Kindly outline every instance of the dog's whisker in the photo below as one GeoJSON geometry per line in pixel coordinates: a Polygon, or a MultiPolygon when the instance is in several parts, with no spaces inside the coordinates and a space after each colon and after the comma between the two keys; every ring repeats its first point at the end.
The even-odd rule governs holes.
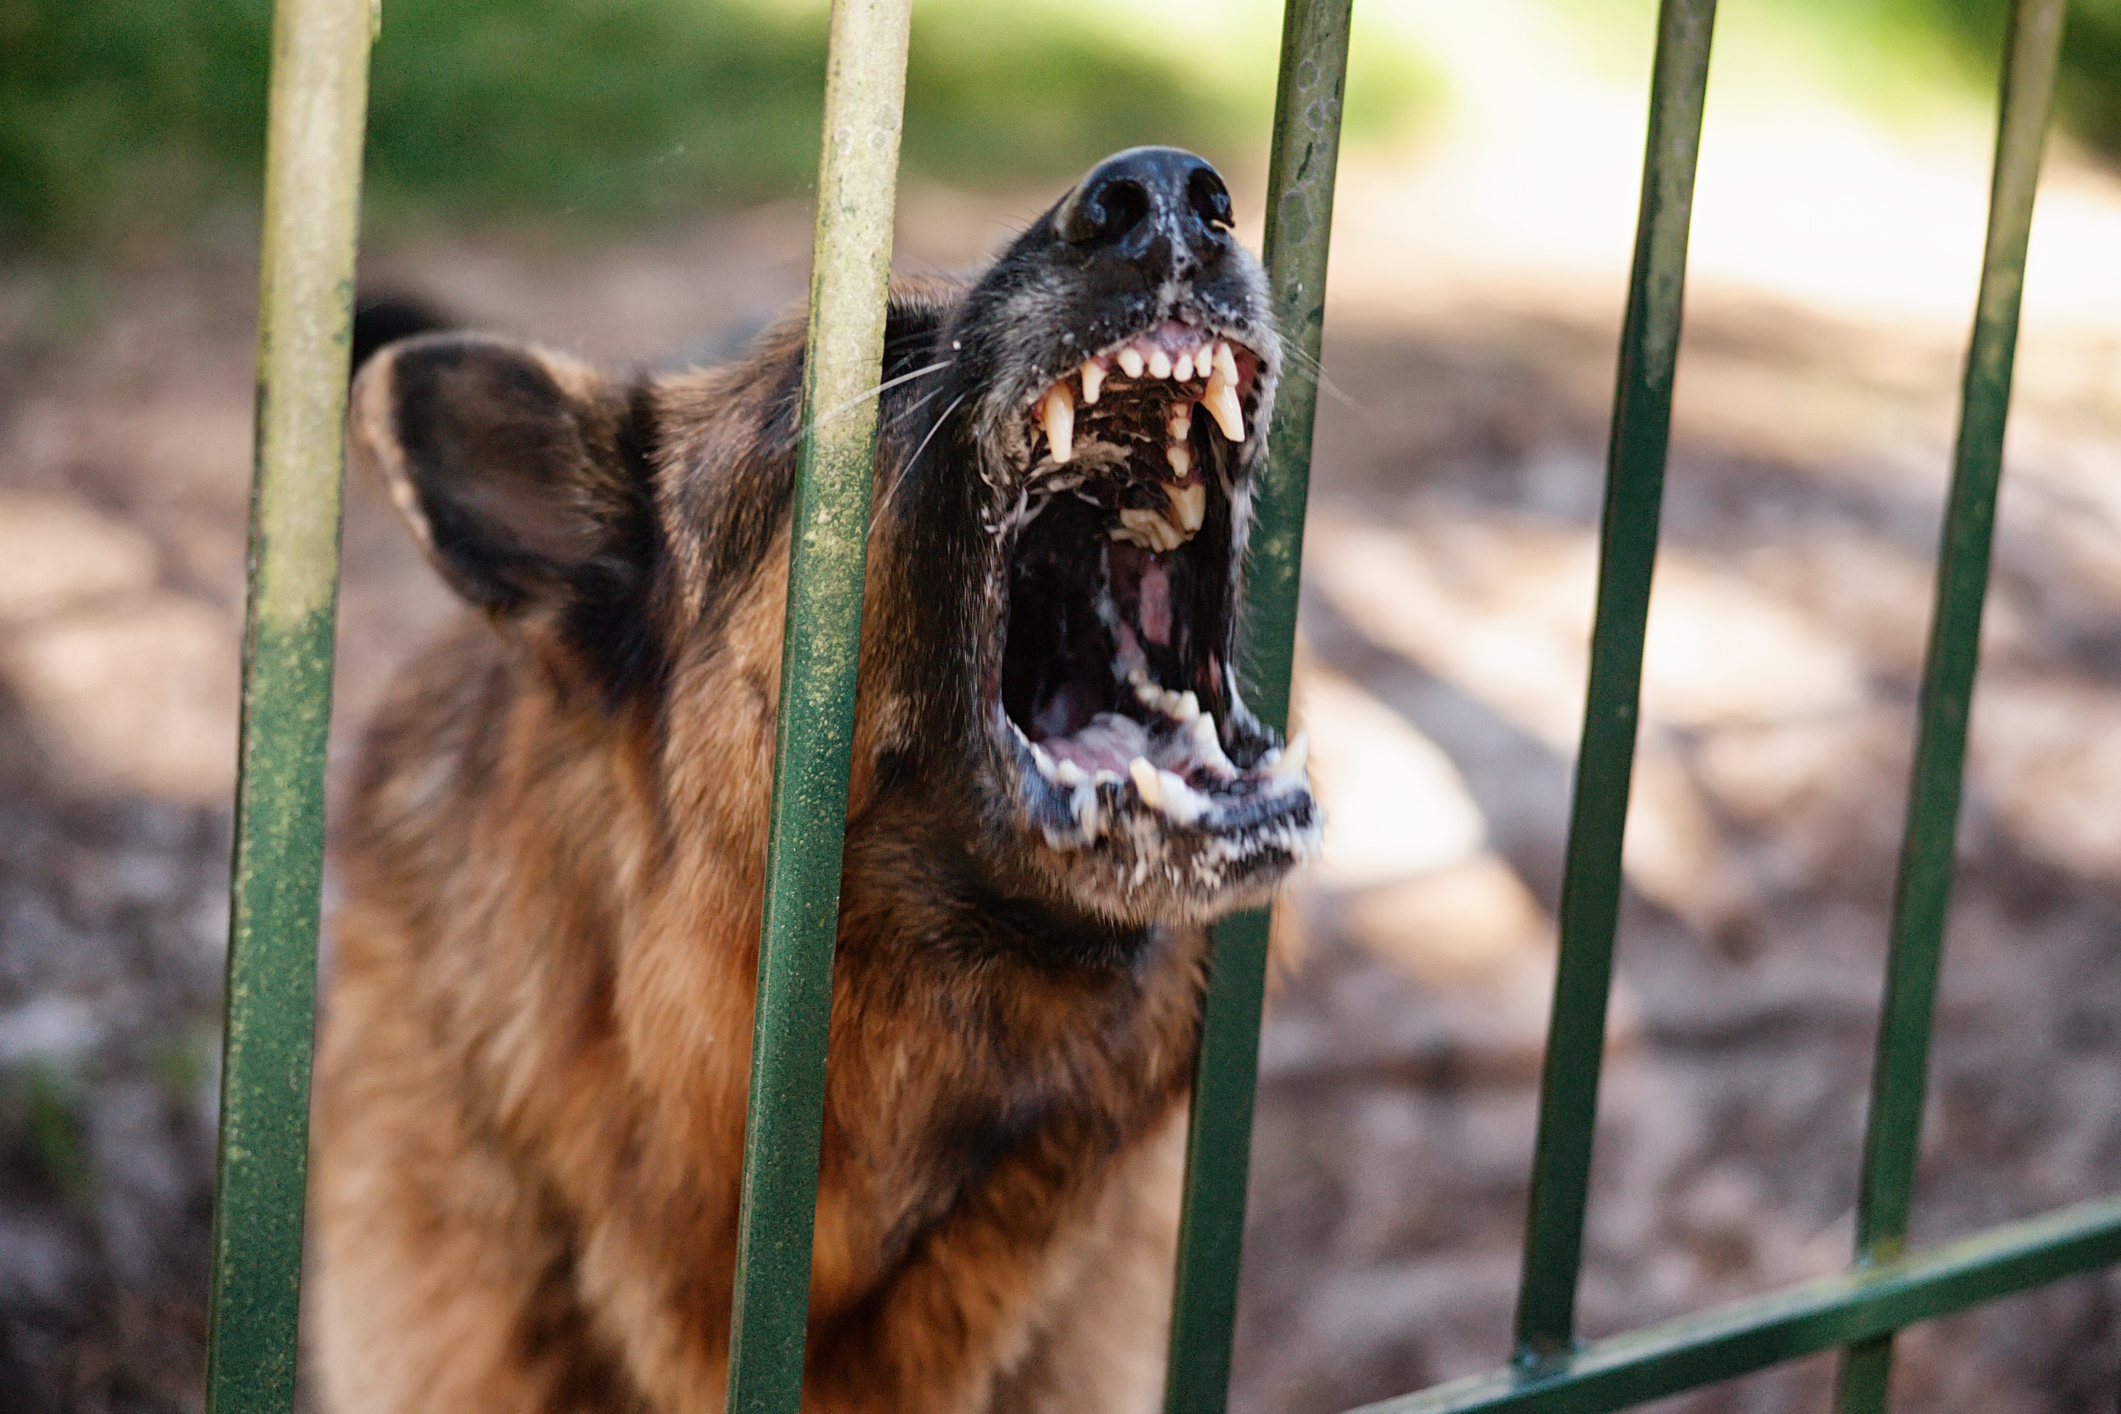
{"type": "Polygon", "coordinates": [[[802,430],[807,431],[826,424],[847,413],[862,403],[904,383],[945,370],[954,365],[955,359],[945,359],[883,381],[816,415],[810,425],[802,430]]]}

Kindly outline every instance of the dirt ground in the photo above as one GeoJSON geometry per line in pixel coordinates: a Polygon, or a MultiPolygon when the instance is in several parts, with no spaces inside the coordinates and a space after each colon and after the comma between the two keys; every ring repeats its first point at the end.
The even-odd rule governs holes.
{"type": "MultiPolygon", "coordinates": [[[[1326,861],[1290,898],[1310,956],[1281,991],[1266,1033],[1234,1407],[1325,1412],[1495,1366],[1507,1353],[1582,668],[1622,265],[1537,279],[1487,264],[1455,283],[1409,254],[1408,190],[1355,176],[1336,268],[1311,522],[1303,703],[1333,824],[1326,861]]],[[[1704,277],[1690,305],[1647,680],[1622,941],[1582,1301],[1584,1331],[1601,1335],[1843,1266],[1959,355],[1953,319],[1890,319],[1704,277]]],[[[254,275],[236,236],[215,256],[138,254],[122,272],[19,268],[0,276],[0,1408],[34,1412],[198,1409],[248,458],[254,275]]],[[[2067,321],[2028,333],[2003,504],[1915,1225],[1921,1243],[2121,1188],[2121,345],[2121,326],[2067,321]]],[[[801,296],[807,214],[780,205],[591,249],[518,232],[408,238],[368,255],[369,284],[427,294],[474,320],[610,361],[687,356],[801,296]]],[[[2121,1383],[2121,1279],[2085,1278],[1910,1331],[1900,1343],[1897,1408],[2015,1414],[2110,1411],[2121,1383]]],[[[451,608],[373,486],[348,490],[335,770],[390,670],[451,608]]],[[[899,243],[908,270],[973,261],[1037,203],[912,192],[899,243]]],[[[1823,1410],[1832,1365],[1817,1358],[1660,1405],[1703,1413],[1823,1410]]]]}

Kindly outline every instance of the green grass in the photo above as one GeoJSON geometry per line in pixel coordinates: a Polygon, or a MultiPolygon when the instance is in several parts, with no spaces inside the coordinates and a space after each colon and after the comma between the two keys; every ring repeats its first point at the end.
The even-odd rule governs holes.
{"type": "MultiPolygon", "coordinates": [[[[388,0],[372,63],[368,190],[372,216],[509,214],[609,223],[806,188],[815,176],[825,40],[823,0],[388,0]]],[[[254,200],[262,154],[270,0],[160,0],[156,5],[94,5],[72,0],[0,1],[0,243],[66,247],[176,228],[218,197],[254,200]]],[[[909,171],[961,184],[996,184],[1070,176],[1113,149],[1149,141],[1189,145],[1222,162],[1263,156],[1278,37],[1277,9],[1262,0],[1228,0],[1210,33],[1190,33],[1168,8],[1148,15],[1115,0],[926,0],[915,14],[904,149],[909,171]]],[[[1349,119],[1358,139],[1398,134],[1432,106],[1437,86],[1415,57],[1383,45],[1359,69],[1349,119]]]]}
{"type": "MultiPolygon", "coordinates": [[[[608,225],[807,188],[815,173],[826,0],[387,0],[373,63],[368,194],[372,219],[512,216],[608,225]]],[[[262,153],[271,0],[159,0],[152,5],[0,0],[0,248],[95,251],[117,241],[180,235],[216,203],[255,203],[262,153]]],[[[1279,31],[1277,0],[1152,3],[1135,0],[923,0],[916,11],[904,139],[908,172],[967,186],[1063,180],[1116,148],[1153,140],[1192,147],[1243,176],[1264,160],[1279,31]]],[[[2006,0],[1732,0],[1723,48],[1770,82],[1818,84],[1918,121],[1938,103],[1988,102],[2006,0]]],[[[1393,0],[1360,0],[1348,96],[1347,137],[1353,147],[1401,139],[1441,105],[1447,82],[1372,15],[1393,0]]],[[[2074,0],[2061,85],[2063,121],[2094,148],[2121,157],[2121,0],[2074,0]]],[[[1590,40],[1636,33],[1655,0],[1566,1],[1590,40]]]]}

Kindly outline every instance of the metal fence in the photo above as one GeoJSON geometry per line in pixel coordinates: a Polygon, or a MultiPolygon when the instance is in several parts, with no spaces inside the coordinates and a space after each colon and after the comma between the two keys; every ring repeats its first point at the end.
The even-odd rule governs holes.
{"type": "MultiPolygon", "coordinates": [[[[1590,674],[1564,878],[1559,969],[1546,1055],[1513,1361],[1496,1372],[1373,1405],[1364,1414],[1612,1410],[1841,1347],[1840,1414],[1884,1410],[1897,1328],[2121,1260],[2121,1194],[1995,1228],[1933,1250],[1909,1254],[1906,1237],[2027,238],[2063,20],[2064,0],[2012,0],[1989,221],[1939,565],[1876,1059],[1853,1264],[1846,1273],[1594,1342],[1579,1341],[1574,1321],[1649,595],[1656,545],[1714,0],[1664,0],[1659,22],[1639,223],[1612,425],[1590,674]]],[[[344,399],[371,0],[278,0],[268,146],[255,466],[207,1401],[216,1414],[286,1411],[293,1395],[344,399]]],[[[787,623],[780,722],[729,1392],[732,1410],[785,1414],[798,1404],[864,549],[867,510],[874,404],[867,415],[804,420],[787,623]]],[[[857,404],[879,361],[910,0],[835,0],[825,110],[805,397],[810,406],[857,404]]],[[[1269,919],[1260,911],[1221,925],[1194,1098],[1166,1406],[1170,1414],[1215,1414],[1226,1402],[1269,919]]],[[[1286,338],[1317,358],[1351,0],[1288,0],[1270,172],[1265,258],[1286,338]]],[[[1315,385],[1300,378],[1283,390],[1252,550],[1249,659],[1260,718],[1285,727],[1315,385]]]]}

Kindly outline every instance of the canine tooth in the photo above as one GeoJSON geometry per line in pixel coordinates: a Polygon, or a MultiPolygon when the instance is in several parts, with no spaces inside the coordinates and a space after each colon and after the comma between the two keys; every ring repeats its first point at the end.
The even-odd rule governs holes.
{"type": "Polygon", "coordinates": [[[1191,473],[1192,465],[1192,457],[1189,447],[1181,443],[1172,443],[1167,446],[1166,459],[1172,470],[1174,479],[1182,479],[1191,473]]]}
{"type": "Polygon", "coordinates": [[[1167,485],[1164,489],[1172,510],[1177,515],[1179,527],[1188,538],[1199,530],[1204,521],[1206,501],[1206,488],[1204,482],[1187,486],[1167,485]]]}
{"type": "Polygon", "coordinates": [[[1176,362],[1173,369],[1173,377],[1176,381],[1190,382],[1194,375],[1194,361],[1192,353],[1181,353],[1176,362]]]}
{"type": "Polygon", "coordinates": [[[1063,383],[1056,383],[1046,396],[1041,411],[1043,425],[1048,440],[1051,457],[1055,463],[1065,463],[1071,459],[1075,405],[1072,391],[1063,383]]]}
{"type": "Polygon", "coordinates": [[[1272,794],[1285,793],[1301,784],[1309,750],[1309,734],[1300,731],[1291,739],[1281,757],[1266,773],[1272,794]]]}
{"type": "Polygon", "coordinates": [[[1131,345],[1120,350],[1116,356],[1116,360],[1124,373],[1130,378],[1140,378],[1144,369],[1143,355],[1131,345]]]}
{"type": "Polygon", "coordinates": [[[1128,771],[1144,804],[1152,808],[1160,808],[1162,800],[1162,783],[1159,778],[1160,773],[1144,757],[1136,756],[1128,763],[1128,771]]]}
{"type": "Polygon", "coordinates": [[[1160,380],[1168,379],[1172,375],[1173,365],[1169,355],[1160,348],[1152,348],[1146,366],[1151,377],[1160,380]]]}
{"type": "Polygon", "coordinates": [[[1235,768],[1222,749],[1213,714],[1204,713],[1193,722],[1190,734],[1197,758],[1218,775],[1227,777],[1235,774],[1235,768]]]}
{"type": "Polygon", "coordinates": [[[1222,374],[1224,381],[1234,386],[1240,381],[1231,346],[1225,341],[1218,341],[1215,347],[1213,358],[1215,368],[1222,374]]]}
{"type": "Polygon", "coordinates": [[[1081,368],[1082,402],[1086,405],[1095,404],[1098,400],[1105,372],[1103,367],[1093,359],[1085,361],[1081,368]]]}
{"type": "Polygon", "coordinates": [[[1209,380],[1202,404],[1214,419],[1226,440],[1233,442],[1243,442],[1245,433],[1242,410],[1234,384],[1222,376],[1222,370],[1218,367],[1209,380]]]}

